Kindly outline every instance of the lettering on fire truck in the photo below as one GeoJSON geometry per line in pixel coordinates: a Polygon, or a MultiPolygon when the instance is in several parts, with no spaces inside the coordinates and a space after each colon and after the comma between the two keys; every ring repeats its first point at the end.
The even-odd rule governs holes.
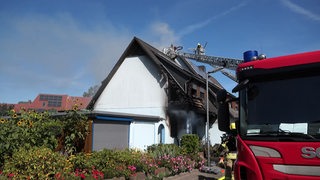
{"type": "Polygon", "coordinates": [[[320,147],[316,148],[316,149],[312,147],[303,147],[301,150],[302,154],[300,155],[304,158],[309,158],[307,159],[316,158],[314,157],[320,158],[320,147]]]}

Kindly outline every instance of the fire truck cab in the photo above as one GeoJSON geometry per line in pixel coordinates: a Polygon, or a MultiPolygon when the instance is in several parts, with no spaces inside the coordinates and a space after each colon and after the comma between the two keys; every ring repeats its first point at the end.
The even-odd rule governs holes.
{"type": "MultiPolygon", "coordinates": [[[[320,179],[320,51],[309,52],[260,60],[245,59],[245,62],[238,65],[237,72],[238,85],[232,90],[239,93],[239,120],[236,122],[237,126],[237,158],[234,168],[234,175],[235,179],[253,179],[257,180],[268,179],[286,180],[289,179],[302,179],[311,180],[320,179]]],[[[228,111],[228,102],[225,98],[224,93],[219,93],[219,104],[218,117],[219,129],[228,132],[230,123],[228,111]]]]}

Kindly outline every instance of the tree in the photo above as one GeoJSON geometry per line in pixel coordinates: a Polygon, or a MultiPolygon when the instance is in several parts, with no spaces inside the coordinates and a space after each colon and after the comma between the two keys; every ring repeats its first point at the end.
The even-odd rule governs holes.
{"type": "Polygon", "coordinates": [[[0,104],[0,116],[7,116],[8,115],[8,111],[11,111],[9,110],[14,109],[14,105],[12,104],[7,104],[3,103],[5,104],[0,104]]]}
{"type": "Polygon", "coordinates": [[[96,85],[92,86],[88,89],[89,90],[83,93],[83,97],[93,97],[98,90],[100,86],[99,85],[96,85]]]}

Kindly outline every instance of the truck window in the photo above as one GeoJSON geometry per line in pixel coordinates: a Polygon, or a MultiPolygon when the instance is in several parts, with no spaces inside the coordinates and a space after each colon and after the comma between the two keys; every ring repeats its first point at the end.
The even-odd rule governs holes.
{"type": "Polygon", "coordinates": [[[305,140],[320,141],[320,75],[318,75],[296,78],[290,78],[278,80],[274,80],[250,82],[250,85],[245,89],[240,91],[240,135],[247,137],[257,137],[266,139],[284,137],[283,139],[293,140],[287,136],[292,136],[296,142],[298,140],[304,141],[305,140]],[[292,135],[293,132],[296,135],[292,135]]]}

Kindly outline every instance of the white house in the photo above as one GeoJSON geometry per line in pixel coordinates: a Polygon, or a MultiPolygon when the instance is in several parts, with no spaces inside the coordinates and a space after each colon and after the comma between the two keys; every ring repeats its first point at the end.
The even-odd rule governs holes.
{"type": "MultiPolygon", "coordinates": [[[[99,150],[103,148],[133,148],[146,149],[147,146],[160,143],[179,143],[179,140],[183,134],[198,134],[200,138],[204,138],[205,134],[206,114],[206,86],[205,71],[205,67],[196,67],[186,59],[179,57],[172,59],[160,51],[148,44],[137,38],[135,36],[110,73],[102,83],[99,89],[88,106],[88,109],[92,110],[92,150],[99,150]]],[[[209,103],[210,125],[212,126],[216,120],[217,104],[215,99],[217,91],[223,88],[214,78],[210,77],[209,88],[209,103]]],[[[219,143],[221,132],[211,130],[210,136],[212,140],[211,143],[219,143]],[[215,142],[217,138],[219,142],[215,142]]],[[[218,129],[214,127],[210,129],[218,129]]]]}

